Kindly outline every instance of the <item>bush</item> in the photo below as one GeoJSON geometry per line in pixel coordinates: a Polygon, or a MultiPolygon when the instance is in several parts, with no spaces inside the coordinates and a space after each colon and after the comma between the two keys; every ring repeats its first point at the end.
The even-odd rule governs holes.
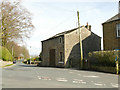
{"type": "Polygon", "coordinates": [[[13,58],[11,54],[8,50],[7,48],[0,46],[0,59],[4,60],[5,61],[13,61],[13,58]]]}
{"type": "Polygon", "coordinates": [[[24,64],[27,64],[27,61],[23,61],[24,64]]]}
{"type": "MultiPolygon", "coordinates": [[[[115,65],[116,61],[115,63],[115,58],[117,54],[117,51],[99,51],[95,52],[89,53],[88,57],[89,55],[88,60],[88,61],[90,65],[102,66],[115,67],[116,63],[115,65]]],[[[119,53],[120,53],[120,52],[119,51],[119,53]]]]}
{"type": "Polygon", "coordinates": [[[90,70],[99,71],[112,73],[116,73],[116,63],[115,59],[118,54],[119,65],[120,63],[120,51],[95,51],[97,52],[92,52],[88,54],[88,61],[87,65],[85,64],[86,65],[85,69],[90,70]]]}
{"type": "Polygon", "coordinates": [[[31,59],[27,59],[27,61],[29,60],[31,59]]]}

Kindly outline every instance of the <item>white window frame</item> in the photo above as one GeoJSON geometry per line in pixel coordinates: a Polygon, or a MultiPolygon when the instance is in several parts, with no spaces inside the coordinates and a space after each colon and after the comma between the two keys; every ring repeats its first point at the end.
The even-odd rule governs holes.
{"type": "Polygon", "coordinates": [[[120,23],[116,25],[117,37],[120,37],[119,33],[118,35],[118,30],[120,33],[120,23]]]}

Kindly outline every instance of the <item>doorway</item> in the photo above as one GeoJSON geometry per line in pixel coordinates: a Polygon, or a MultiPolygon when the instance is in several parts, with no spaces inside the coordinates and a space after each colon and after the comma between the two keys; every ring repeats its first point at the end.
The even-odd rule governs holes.
{"type": "Polygon", "coordinates": [[[49,66],[54,67],[55,67],[55,49],[51,49],[49,52],[49,58],[50,62],[49,60],[49,66]]]}

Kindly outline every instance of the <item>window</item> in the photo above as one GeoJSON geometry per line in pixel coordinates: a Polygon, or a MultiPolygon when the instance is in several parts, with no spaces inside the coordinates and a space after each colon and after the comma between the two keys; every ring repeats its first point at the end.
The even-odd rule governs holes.
{"type": "Polygon", "coordinates": [[[63,54],[64,53],[60,52],[60,61],[64,61],[61,59],[63,58],[63,54]]]}
{"type": "Polygon", "coordinates": [[[116,28],[117,30],[117,37],[120,37],[120,24],[117,24],[116,28]]]}
{"type": "Polygon", "coordinates": [[[59,41],[61,44],[62,42],[62,38],[60,36],[59,41]]]}

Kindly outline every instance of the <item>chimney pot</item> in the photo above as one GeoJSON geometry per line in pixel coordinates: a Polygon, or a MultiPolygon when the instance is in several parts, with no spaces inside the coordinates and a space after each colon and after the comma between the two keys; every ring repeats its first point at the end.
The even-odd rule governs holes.
{"type": "Polygon", "coordinates": [[[91,31],[91,25],[88,24],[88,21],[87,24],[85,27],[90,31],[91,31]]]}

